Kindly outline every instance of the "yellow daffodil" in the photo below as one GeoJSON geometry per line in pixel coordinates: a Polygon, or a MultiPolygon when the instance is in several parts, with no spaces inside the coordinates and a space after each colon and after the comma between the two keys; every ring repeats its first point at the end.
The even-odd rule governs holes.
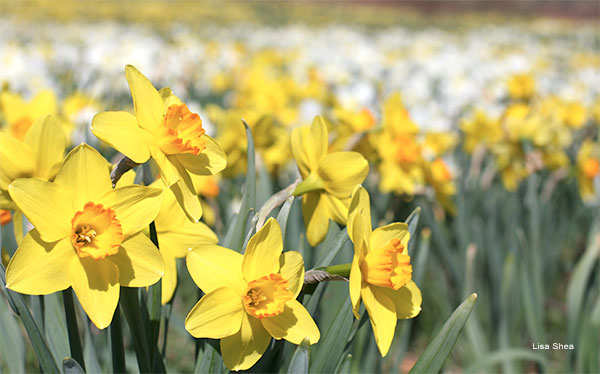
{"type": "Polygon", "coordinates": [[[63,160],[66,140],[62,129],[54,117],[48,115],[45,119],[37,121],[28,129],[22,141],[4,132],[0,132],[0,208],[13,210],[17,209],[8,193],[8,185],[17,178],[35,177],[48,181],[54,178],[63,160]]]}
{"type": "Polygon", "coordinates": [[[3,226],[11,222],[12,218],[11,212],[7,210],[1,209],[0,210],[0,226],[3,226]]]}
{"type": "Polygon", "coordinates": [[[598,192],[595,187],[595,184],[600,175],[600,144],[599,144],[588,139],[583,142],[577,156],[577,176],[580,194],[583,200],[587,202],[594,202],[598,197],[598,192]]]}
{"type": "Polygon", "coordinates": [[[328,230],[329,218],[340,224],[346,224],[348,208],[353,188],[364,181],[369,171],[368,163],[362,155],[356,152],[339,152],[327,153],[328,145],[328,133],[323,119],[318,115],[310,127],[305,127],[294,129],[291,139],[293,153],[303,180],[296,188],[294,194],[299,195],[303,194],[302,207],[308,242],[313,246],[322,241],[328,230]]]}
{"type": "Polygon", "coordinates": [[[456,207],[452,201],[452,196],[456,194],[456,187],[453,174],[445,161],[441,158],[438,158],[433,161],[425,163],[425,174],[429,185],[433,187],[437,199],[450,213],[454,214],[456,210],[456,207]]]}
{"type": "Polygon", "coordinates": [[[387,354],[393,338],[398,319],[413,318],[419,314],[422,300],[420,290],[412,280],[412,268],[407,250],[408,243],[410,236],[407,225],[403,223],[394,223],[372,230],[369,196],[363,186],[358,186],[354,191],[348,217],[348,233],[354,245],[355,252],[350,273],[349,286],[349,291],[355,317],[359,318],[360,301],[363,301],[369,316],[377,345],[382,356],[387,354]]]}
{"type": "Polygon", "coordinates": [[[214,205],[210,203],[208,199],[214,199],[218,196],[220,191],[218,181],[219,180],[218,176],[201,176],[192,174],[191,177],[196,190],[196,194],[199,196],[203,212],[202,218],[209,226],[214,227],[216,220],[216,214],[214,205]]]}
{"type": "Polygon", "coordinates": [[[490,117],[481,110],[477,110],[470,118],[463,119],[460,126],[465,135],[464,139],[463,148],[468,154],[472,154],[478,146],[484,146],[489,149],[490,148],[502,140],[504,136],[504,132],[499,120],[490,117]]]}
{"type": "Polygon", "coordinates": [[[43,91],[39,93],[29,102],[25,102],[21,96],[7,91],[0,93],[0,108],[8,124],[8,133],[20,140],[23,140],[30,127],[39,119],[41,119],[48,115],[57,115],[57,103],[55,95],[52,91],[43,91]]]}
{"type": "Polygon", "coordinates": [[[511,99],[520,100],[527,100],[531,98],[535,93],[535,80],[531,74],[517,74],[510,76],[507,82],[508,94],[511,99]]]}
{"type": "Polygon", "coordinates": [[[125,112],[104,112],[95,116],[92,123],[92,133],[137,163],[144,163],[151,157],[157,164],[164,183],[169,186],[190,220],[197,222],[202,214],[202,209],[189,174],[210,175],[220,172],[226,165],[226,156],[216,141],[206,134],[199,116],[191,112],[167,87],[157,91],[148,79],[132,66],[128,65],[125,70],[132,96],[135,110],[135,116],[125,112]]]}
{"type": "Polygon", "coordinates": [[[111,322],[119,297],[119,286],[144,287],[157,282],[164,273],[164,263],[158,250],[150,240],[141,232],[157,215],[162,202],[162,190],[134,185],[121,188],[113,189],[109,173],[109,165],[99,153],[88,145],[83,144],[71,151],[53,182],[35,178],[17,179],[9,185],[9,194],[35,228],[27,234],[10,261],[6,274],[8,288],[21,293],[37,295],[49,294],[72,287],[88,316],[99,329],[107,327],[111,322]]]}
{"type": "Polygon", "coordinates": [[[320,333],[314,321],[305,308],[296,299],[303,285],[304,277],[304,266],[302,257],[298,252],[292,251],[282,252],[283,245],[280,225],[272,217],[249,241],[244,255],[229,249],[214,245],[203,245],[192,250],[187,257],[187,265],[194,282],[206,293],[188,314],[184,326],[194,337],[220,339],[221,354],[227,367],[232,370],[246,370],[257,362],[268,347],[272,336],[276,339],[284,339],[294,344],[299,344],[307,337],[312,345],[320,339],[320,333]]]}
{"type": "MultiPolygon", "coordinates": [[[[162,294],[161,299],[163,305],[170,301],[177,285],[177,273],[176,258],[184,258],[190,249],[204,243],[217,244],[218,239],[215,233],[205,224],[201,222],[194,223],[188,220],[184,213],[180,208],[174,195],[169,193],[164,193],[164,199],[158,215],[154,221],[157,233],[161,255],[165,264],[165,270],[161,285],[162,294]]],[[[166,188],[161,179],[150,186],[153,187],[166,188]]]]}

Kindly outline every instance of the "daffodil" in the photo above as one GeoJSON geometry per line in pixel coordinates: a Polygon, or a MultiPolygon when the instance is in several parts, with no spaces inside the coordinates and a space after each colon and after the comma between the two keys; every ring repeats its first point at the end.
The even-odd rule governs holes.
{"type": "Polygon", "coordinates": [[[99,153],[88,145],[82,144],[70,152],[53,182],[35,178],[16,179],[9,187],[10,196],[35,228],[27,234],[10,261],[6,274],[8,288],[21,293],[36,295],[45,295],[72,287],[88,316],[99,329],[107,327],[111,322],[119,297],[119,286],[144,287],[157,282],[164,273],[164,263],[156,246],[141,232],[157,215],[162,202],[162,190],[153,188],[133,185],[113,190],[109,172],[109,165],[99,153]]]}
{"type": "MultiPolygon", "coordinates": [[[[164,193],[164,199],[158,215],[154,221],[158,238],[160,250],[165,266],[164,276],[162,277],[161,296],[162,304],[165,304],[171,300],[177,285],[177,273],[176,258],[182,258],[186,257],[188,250],[204,243],[217,244],[218,239],[215,233],[205,224],[201,222],[194,223],[188,220],[184,213],[180,208],[173,194],[168,193],[164,193]]],[[[166,188],[161,179],[151,185],[151,187],[162,188],[166,188]]]]}
{"type": "Polygon", "coordinates": [[[403,223],[394,223],[372,230],[369,196],[365,189],[359,186],[354,191],[348,217],[348,233],[354,245],[355,252],[351,268],[349,283],[350,296],[355,317],[359,318],[360,301],[363,301],[369,316],[377,345],[382,356],[386,355],[392,342],[396,325],[398,319],[412,318],[419,314],[422,300],[420,290],[412,280],[412,268],[407,250],[408,243],[410,236],[407,225],[403,223]]]}
{"type": "Polygon", "coordinates": [[[587,202],[592,202],[598,199],[597,185],[600,174],[600,144],[587,139],[582,144],[577,156],[577,179],[578,181],[580,194],[583,200],[587,202]]]}
{"type": "Polygon", "coordinates": [[[356,152],[339,152],[327,153],[328,145],[328,133],[323,119],[318,115],[310,127],[305,127],[294,129],[291,137],[293,153],[303,180],[295,189],[294,195],[302,195],[302,209],[306,230],[308,242],[313,246],[322,241],[328,230],[329,218],[340,224],[346,224],[346,220],[352,191],[355,186],[363,182],[368,174],[369,168],[367,160],[360,154],[356,152]]]}
{"type": "Polygon", "coordinates": [[[8,185],[17,178],[35,177],[48,181],[54,178],[63,160],[66,142],[63,130],[54,117],[48,115],[45,119],[37,121],[28,129],[23,140],[19,140],[5,132],[0,132],[0,208],[14,210],[17,209],[8,193],[8,185]]]}
{"type": "Polygon", "coordinates": [[[452,201],[452,196],[456,194],[456,186],[453,180],[453,175],[445,161],[441,158],[438,158],[433,161],[425,163],[426,177],[429,185],[433,187],[437,199],[450,213],[454,214],[456,210],[456,207],[452,201]]]}
{"type": "Polygon", "coordinates": [[[30,127],[38,120],[44,118],[48,115],[57,115],[57,106],[56,97],[52,91],[46,90],[38,93],[30,102],[25,102],[22,97],[17,94],[13,93],[7,91],[0,93],[0,108],[8,124],[8,129],[6,129],[11,135],[20,140],[23,140],[30,127]]]}
{"type": "Polygon", "coordinates": [[[132,96],[135,110],[135,116],[127,112],[104,112],[95,116],[92,123],[92,133],[137,163],[144,163],[151,157],[157,164],[164,183],[169,186],[190,220],[197,222],[202,214],[202,209],[189,174],[210,175],[220,172],[226,165],[226,157],[218,143],[205,133],[200,116],[191,112],[167,87],[157,91],[148,79],[132,66],[128,65],[125,70],[132,96]]]}
{"type": "Polygon", "coordinates": [[[272,337],[276,339],[284,339],[294,344],[300,344],[306,337],[312,345],[320,339],[320,333],[314,321],[305,308],[296,299],[303,285],[304,277],[304,267],[301,255],[294,251],[282,252],[283,245],[280,225],[271,217],[266,223],[249,241],[244,255],[229,249],[214,245],[203,245],[192,250],[187,257],[187,265],[194,282],[206,293],[189,313],[185,321],[185,327],[194,337],[220,339],[221,354],[227,367],[232,370],[245,370],[254,365],[267,349],[272,337]]]}
{"type": "Polygon", "coordinates": [[[527,100],[531,98],[535,93],[536,89],[535,85],[535,81],[532,75],[525,73],[520,74],[515,74],[509,77],[507,81],[507,86],[508,94],[511,99],[518,100],[527,100]]]}

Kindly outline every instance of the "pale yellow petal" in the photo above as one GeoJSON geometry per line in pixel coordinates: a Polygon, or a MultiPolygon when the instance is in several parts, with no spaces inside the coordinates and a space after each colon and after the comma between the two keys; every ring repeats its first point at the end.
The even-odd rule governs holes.
{"type": "Polygon", "coordinates": [[[327,128],[321,116],[317,116],[310,127],[297,128],[293,130],[291,137],[292,150],[301,174],[304,179],[313,171],[317,170],[319,160],[327,153],[328,139],[327,128]]]}
{"type": "Polygon", "coordinates": [[[25,102],[21,96],[12,93],[7,91],[2,91],[0,94],[0,107],[7,122],[12,123],[20,119],[27,114],[27,106],[25,102]]]}
{"type": "Polygon", "coordinates": [[[176,258],[168,254],[161,250],[160,252],[163,258],[165,266],[165,272],[161,280],[161,302],[163,305],[169,302],[172,298],[178,283],[177,268],[176,258]]]}
{"type": "Polygon", "coordinates": [[[317,192],[311,192],[303,194],[302,198],[302,211],[306,229],[306,234],[309,244],[314,247],[322,241],[323,241],[327,233],[329,224],[329,213],[326,202],[321,197],[321,193],[317,192]]]}
{"type": "Polygon", "coordinates": [[[47,116],[45,119],[38,121],[30,128],[25,137],[24,142],[30,146],[34,154],[36,166],[36,176],[43,179],[50,180],[54,178],[60,167],[63,162],[66,140],[62,127],[53,116],[47,116]]]}
{"type": "Polygon", "coordinates": [[[169,187],[179,181],[179,176],[175,166],[160,149],[155,147],[150,147],[150,153],[152,158],[155,162],[158,167],[160,176],[164,183],[169,187]]]}
{"type": "Polygon", "coordinates": [[[355,152],[334,152],[326,155],[319,160],[318,167],[318,173],[323,181],[326,191],[339,198],[346,198],[350,197],[355,187],[363,182],[368,174],[369,168],[367,160],[359,153],[355,152]]]}
{"type": "Polygon", "coordinates": [[[242,266],[242,272],[245,280],[249,282],[269,274],[278,273],[280,268],[279,258],[282,252],[283,244],[281,229],[277,221],[273,218],[269,218],[265,224],[249,240],[244,256],[242,266]]]}
{"type": "Polygon", "coordinates": [[[328,217],[341,225],[346,225],[347,221],[348,213],[348,207],[350,202],[350,198],[342,200],[334,196],[330,195],[326,193],[321,193],[320,197],[323,201],[327,210],[328,217]]]}
{"type": "Polygon", "coordinates": [[[294,344],[299,345],[307,337],[311,345],[317,343],[320,338],[320,332],[315,322],[303,305],[296,300],[292,300],[286,303],[284,311],[276,317],[263,318],[261,321],[264,328],[276,339],[284,339],[294,344]]]}
{"type": "Polygon", "coordinates": [[[403,223],[394,223],[375,229],[372,233],[370,241],[370,247],[373,251],[384,247],[390,243],[392,239],[399,239],[404,247],[404,251],[406,251],[408,247],[408,243],[410,235],[407,224],[403,223]]]}
{"type": "Polygon", "coordinates": [[[239,253],[227,248],[211,244],[203,244],[189,252],[186,258],[187,268],[192,278],[198,287],[207,294],[217,288],[225,286],[236,290],[241,294],[245,291],[247,284],[242,277],[242,264],[243,256],[239,253]]]}
{"type": "Polygon", "coordinates": [[[105,112],[97,114],[92,121],[91,131],[95,136],[132,160],[137,163],[144,163],[150,158],[150,149],[154,141],[152,133],[139,127],[136,117],[127,112],[118,111],[116,112],[105,112]]]}
{"type": "Polygon", "coordinates": [[[162,189],[136,185],[132,185],[110,190],[106,194],[96,201],[105,205],[105,207],[113,209],[122,227],[125,238],[140,231],[150,224],[158,214],[162,203],[163,195],[162,189]]]}
{"type": "Polygon", "coordinates": [[[53,242],[69,236],[72,230],[71,221],[75,213],[72,203],[72,197],[67,189],[57,184],[34,178],[18,179],[10,184],[9,189],[10,196],[27,218],[38,230],[43,240],[49,242],[53,242]]]}
{"type": "Polygon", "coordinates": [[[119,268],[119,282],[122,286],[133,287],[143,287],[151,285],[159,281],[165,272],[165,268],[162,256],[157,248],[148,237],[140,233],[129,238],[122,242],[118,253],[107,258],[119,268]]]}
{"type": "Polygon", "coordinates": [[[126,75],[132,95],[136,117],[138,122],[141,127],[154,132],[161,123],[163,119],[163,101],[161,96],[149,80],[134,67],[128,64],[125,69],[126,75]]]}
{"type": "Polygon", "coordinates": [[[190,249],[202,245],[203,243],[218,244],[218,239],[216,235],[207,225],[202,222],[194,223],[185,218],[180,228],[169,231],[161,231],[160,221],[156,220],[157,233],[160,241],[159,243],[161,250],[165,250],[172,254],[175,258],[181,258],[185,257],[190,249]]]}
{"type": "Polygon", "coordinates": [[[81,144],[72,150],[67,156],[61,169],[56,176],[55,183],[67,188],[70,192],[74,208],[78,210],[82,210],[85,204],[90,201],[96,202],[106,193],[112,189],[112,183],[110,177],[110,164],[104,159],[100,153],[90,146],[86,144],[81,144]]]}
{"type": "Polygon", "coordinates": [[[294,293],[294,299],[298,296],[303,286],[305,269],[303,259],[300,253],[295,251],[289,251],[281,254],[280,259],[280,273],[284,279],[288,280],[288,290],[294,293]]]}
{"type": "Polygon", "coordinates": [[[421,312],[422,297],[421,292],[416,284],[412,281],[411,281],[398,290],[396,290],[385,288],[379,288],[383,292],[394,302],[397,319],[407,319],[416,317],[421,312]]]}
{"type": "Polygon", "coordinates": [[[357,186],[353,193],[348,213],[348,234],[355,244],[355,251],[357,248],[356,244],[359,240],[358,238],[354,239],[354,235],[358,235],[362,233],[362,239],[369,245],[371,241],[370,239],[372,227],[370,203],[370,199],[367,191],[361,186],[357,186]],[[360,223],[361,227],[354,227],[355,222],[360,223]],[[360,221],[354,219],[358,214],[361,218],[360,221]]]}
{"type": "Polygon", "coordinates": [[[34,154],[30,146],[5,133],[0,132],[0,189],[7,190],[9,184],[17,178],[30,177],[34,176],[36,168],[34,154]]]}
{"type": "Polygon", "coordinates": [[[360,267],[359,258],[356,254],[353,258],[353,260],[349,277],[349,290],[350,298],[355,318],[360,318],[359,312],[360,308],[361,297],[362,279],[362,275],[360,267]]]}
{"type": "Polygon", "coordinates": [[[397,320],[396,316],[394,303],[385,293],[380,291],[378,287],[373,287],[365,284],[361,291],[361,295],[369,316],[377,345],[382,356],[385,357],[387,354],[393,339],[397,320]]]}
{"type": "Polygon", "coordinates": [[[222,287],[216,289],[202,297],[189,313],[185,321],[185,328],[191,335],[197,338],[205,338],[220,339],[234,335],[240,331],[242,320],[246,312],[240,295],[228,287],[222,287]]]}
{"type": "Polygon", "coordinates": [[[29,114],[31,117],[36,119],[48,114],[52,115],[56,114],[57,110],[57,105],[55,93],[49,90],[44,90],[37,94],[31,101],[28,106],[31,110],[29,114]]]}
{"type": "Polygon", "coordinates": [[[175,155],[181,163],[190,173],[198,175],[214,175],[224,170],[227,165],[227,158],[224,152],[216,140],[207,135],[203,135],[202,138],[207,146],[200,154],[196,155],[185,153],[175,155]]]}
{"type": "Polygon", "coordinates": [[[190,221],[194,223],[198,222],[202,215],[202,206],[198,196],[196,195],[194,186],[190,175],[177,159],[170,157],[170,159],[175,167],[178,174],[178,182],[170,186],[171,190],[180,206],[183,210],[190,221]]]}
{"type": "Polygon", "coordinates": [[[38,232],[34,229],[27,234],[19,247],[12,257],[6,271],[7,288],[20,293],[35,295],[44,295],[67,289],[70,285],[70,280],[65,270],[76,255],[73,246],[68,238],[52,243],[42,241],[38,232]]]}
{"type": "Polygon", "coordinates": [[[242,313],[242,321],[240,331],[234,335],[221,339],[220,345],[222,357],[225,364],[230,370],[236,371],[249,369],[261,358],[271,341],[271,337],[262,325],[259,319],[250,316],[246,313],[242,313]]]}
{"type": "Polygon", "coordinates": [[[68,273],[74,291],[77,296],[80,303],[90,319],[98,329],[103,329],[110,325],[119,299],[119,270],[117,266],[108,259],[95,260],[90,257],[81,259],[76,256],[65,269],[68,273]]]}

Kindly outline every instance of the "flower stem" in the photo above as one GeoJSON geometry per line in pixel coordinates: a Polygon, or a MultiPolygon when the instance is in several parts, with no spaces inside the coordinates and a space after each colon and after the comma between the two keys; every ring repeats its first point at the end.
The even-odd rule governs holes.
{"type": "MultiPolygon", "coordinates": [[[[161,311],[161,280],[149,287],[149,294],[148,313],[150,328],[149,334],[147,336],[151,363],[153,363],[153,372],[158,370],[155,366],[159,357],[154,357],[159,355],[157,348],[160,327],[161,311]]],[[[159,248],[159,243],[156,229],[154,221],[150,223],[149,229],[150,233],[150,238],[157,248],[159,248]]]]}
{"type": "Polygon", "coordinates": [[[298,184],[296,186],[293,192],[293,196],[299,196],[305,193],[313,191],[322,190],[324,187],[323,182],[317,174],[311,173],[307,178],[303,180],[298,184]]]}
{"type": "Polygon", "coordinates": [[[351,262],[346,264],[342,264],[329,266],[322,269],[323,270],[331,274],[343,276],[343,277],[348,278],[350,273],[351,266],[351,262]]]}
{"type": "Polygon", "coordinates": [[[111,346],[112,366],[112,372],[117,373],[125,373],[126,371],[124,352],[122,329],[121,320],[121,314],[119,305],[117,305],[109,331],[110,335],[111,346]]]}
{"type": "Polygon", "coordinates": [[[121,287],[121,292],[120,303],[128,323],[131,334],[140,372],[143,373],[148,373],[152,371],[146,336],[146,327],[143,322],[138,293],[138,288],[121,287]]]}
{"type": "Polygon", "coordinates": [[[71,288],[62,291],[65,310],[65,312],[69,341],[71,356],[85,371],[85,366],[83,352],[78,327],[74,304],[73,296],[71,288]]]}

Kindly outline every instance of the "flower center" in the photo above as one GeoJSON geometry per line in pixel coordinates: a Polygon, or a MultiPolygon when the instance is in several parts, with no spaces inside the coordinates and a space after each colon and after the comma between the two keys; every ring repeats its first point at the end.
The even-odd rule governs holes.
{"type": "Polygon", "coordinates": [[[365,257],[361,265],[361,270],[363,274],[363,279],[368,283],[378,286],[390,288],[397,290],[409,282],[412,278],[412,267],[410,264],[410,258],[400,240],[395,237],[383,248],[368,253],[365,257]]]}
{"type": "Polygon", "coordinates": [[[452,180],[452,174],[446,164],[442,159],[437,159],[431,163],[431,170],[433,177],[436,181],[442,181],[447,182],[452,180]]]}
{"type": "Polygon", "coordinates": [[[256,318],[274,317],[283,312],[286,302],[293,299],[294,295],[288,288],[288,282],[279,274],[270,274],[249,282],[245,293],[242,299],[247,313],[256,318]]]}
{"type": "Polygon", "coordinates": [[[408,164],[416,162],[419,154],[420,154],[418,144],[409,136],[402,135],[398,135],[395,139],[396,150],[395,153],[395,158],[398,163],[406,163],[408,164]]]}
{"type": "Polygon", "coordinates": [[[76,213],[72,220],[72,229],[71,240],[79,258],[91,257],[96,260],[118,253],[119,247],[124,238],[121,225],[116,216],[114,210],[105,208],[100,204],[96,204],[92,202],[87,202],[82,210],[76,213]]]}
{"type": "Polygon", "coordinates": [[[585,162],[583,166],[583,172],[587,179],[593,179],[594,177],[600,173],[600,162],[598,159],[592,158],[588,158],[585,162]]]}
{"type": "Polygon", "coordinates": [[[198,114],[190,112],[185,104],[178,105],[174,104],[169,107],[163,119],[163,130],[161,136],[158,140],[158,146],[165,154],[189,153],[197,155],[206,147],[205,141],[200,138],[205,132],[202,126],[202,121],[198,114]]]}

